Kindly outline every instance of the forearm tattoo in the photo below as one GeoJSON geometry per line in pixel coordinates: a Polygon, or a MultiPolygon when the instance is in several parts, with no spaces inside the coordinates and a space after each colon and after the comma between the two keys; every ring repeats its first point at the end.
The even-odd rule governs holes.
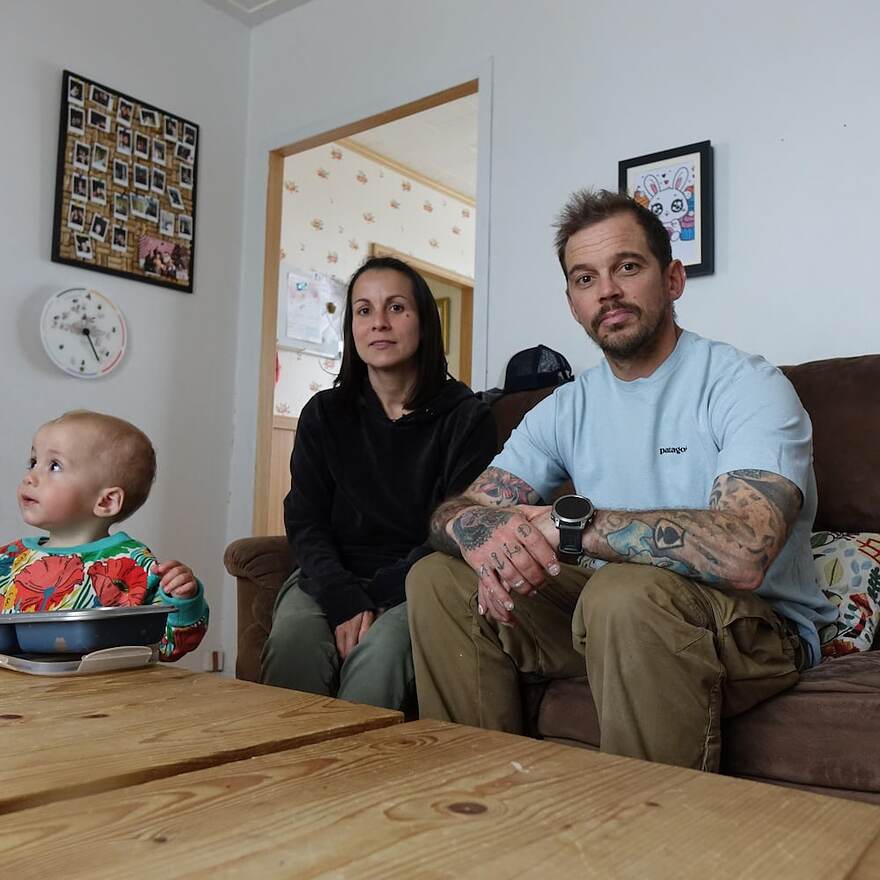
{"type": "MultiPolygon", "coordinates": [[[[461,556],[461,551],[481,546],[499,523],[508,521],[513,512],[504,513],[502,517],[493,519],[491,514],[502,514],[494,508],[505,508],[520,504],[541,504],[540,495],[523,480],[500,468],[488,467],[475,481],[464,494],[441,504],[432,515],[429,527],[429,542],[434,549],[455,556],[461,556]],[[448,534],[447,527],[452,520],[453,538],[448,534]],[[465,516],[461,514],[471,508],[465,516]]],[[[521,537],[525,538],[532,529],[530,525],[520,525],[521,537]]],[[[503,558],[497,560],[499,570],[505,565],[503,558]]]]}
{"type": "Polygon", "coordinates": [[[753,588],[759,585],[768,567],[782,549],[802,503],[801,493],[791,482],[775,474],[756,470],[740,470],[718,476],[711,491],[708,510],[620,511],[601,511],[592,529],[594,542],[593,554],[610,561],[622,561],[654,565],[710,584],[728,587],[753,588]]]}
{"type": "Polygon", "coordinates": [[[520,504],[536,505],[541,503],[540,495],[528,484],[518,477],[500,468],[489,467],[472,485],[466,494],[473,498],[478,498],[481,504],[488,506],[503,507],[520,504]]]}

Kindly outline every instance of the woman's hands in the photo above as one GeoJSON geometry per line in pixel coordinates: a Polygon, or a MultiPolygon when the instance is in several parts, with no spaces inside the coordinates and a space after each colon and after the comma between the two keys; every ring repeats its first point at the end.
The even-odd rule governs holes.
{"type": "Polygon", "coordinates": [[[334,631],[337,650],[343,661],[348,655],[364,637],[375,619],[374,611],[365,610],[337,626],[334,631]]]}

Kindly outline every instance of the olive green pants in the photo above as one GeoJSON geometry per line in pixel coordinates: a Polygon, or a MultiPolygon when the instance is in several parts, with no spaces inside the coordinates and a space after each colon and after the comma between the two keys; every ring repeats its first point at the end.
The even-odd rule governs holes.
{"type": "Polygon", "coordinates": [[[594,572],[564,564],[561,574],[530,596],[513,595],[515,626],[504,626],[477,613],[476,574],[462,561],[437,552],[416,564],[406,580],[415,672],[421,716],[517,733],[524,729],[519,675],[546,680],[584,675],[584,663],[601,724],[601,751],[716,772],[719,766],[721,718],[742,712],[796,683],[804,656],[799,638],[765,600],[751,592],[713,589],[652,565],[609,564],[594,572]]]}
{"type": "Polygon", "coordinates": [[[263,650],[261,661],[261,681],[266,684],[335,697],[348,701],[407,711],[415,704],[415,690],[406,604],[395,606],[378,616],[361,642],[342,661],[336,648],[335,637],[320,606],[297,586],[298,572],[294,572],[281,589],[275,603],[271,630],[263,650]]]}

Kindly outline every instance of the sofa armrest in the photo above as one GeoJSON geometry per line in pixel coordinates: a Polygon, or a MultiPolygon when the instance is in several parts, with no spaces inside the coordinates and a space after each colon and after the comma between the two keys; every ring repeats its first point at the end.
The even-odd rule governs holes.
{"type": "Polygon", "coordinates": [[[278,591],[296,565],[295,557],[285,537],[273,536],[240,539],[230,543],[224,555],[224,564],[228,573],[237,579],[237,647],[236,678],[259,682],[261,654],[271,627],[272,612],[278,591]]]}
{"type": "Polygon", "coordinates": [[[224,555],[224,564],[229,574],[237,578],[246,578],[262,588],[277,591],[296,566],[296,561],[292,550],[285,536],[243,538],[232,542],[227,548],[224,555]]]}

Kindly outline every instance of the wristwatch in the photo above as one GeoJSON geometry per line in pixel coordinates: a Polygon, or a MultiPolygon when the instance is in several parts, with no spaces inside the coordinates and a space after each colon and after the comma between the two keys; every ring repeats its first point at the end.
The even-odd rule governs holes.
{"type": "Polygon", "coordinates": [[[582,544],[582,536],[584,531],[594,518],[596,513],[596,509],[590,500],[583,496],[575,494],[561,496],[555,501],[551,510],[551,519],[559,531],[559,555],[563,557],[563,561],[576,563],[583,551],[582,544]]]}

